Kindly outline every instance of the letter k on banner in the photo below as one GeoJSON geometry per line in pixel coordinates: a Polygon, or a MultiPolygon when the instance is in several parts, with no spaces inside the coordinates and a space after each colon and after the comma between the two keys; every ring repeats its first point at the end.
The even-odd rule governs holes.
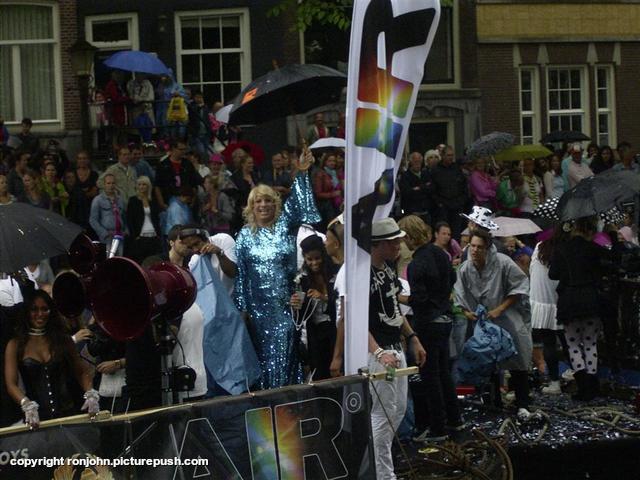
{"type": "Polygon", "coordinates": [[[368,309],[369,295],[371,222],[388,216],[393,203],[395,182],[426,61],[440,19],[440,0],[355,0],[351,34],[347,95],[346,140],[347,144],[346,161],[345,214],[346,225],[345,240],[345,261],[346,275],[345,372],[350,375],[367,364],[368,309]]]}

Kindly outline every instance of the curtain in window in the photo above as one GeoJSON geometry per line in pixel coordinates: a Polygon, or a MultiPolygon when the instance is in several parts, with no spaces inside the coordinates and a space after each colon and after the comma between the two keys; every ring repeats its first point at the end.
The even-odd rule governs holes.
{"type": "Polygon", "coordinates": [[[53,34],[53,8],[45,6],[16,4],[0,6],[0,113],[7,119],[19,121],[18,115],[29,117],[35,120],[53,120],[57,119],[56,102],[56,79],[54,63],[55,40],[53,34]],[[22,91],[21,99],[21,109],[15,111],[13,107],[14,98],[19,94],[15,91],[19,85],[14,85],[12,81],[16,71],[20,76],[19,84],[22,91]],[[43,43],[21,43],[25,41],[41,40],[43,43]]]}
{"type": "Polygon", "coordinates": [[[49,44],[42,45],[24,45],[20,46],[22,86],[22,102],[24,115],[33,119],[46,120],[56,119],[56,98],[54,76],[53,45],[49,44]]]}
{"type": "Polygon", "coordinates": [[[15,114],[13,98],[13,91],[12,60],[11,47],[7,46],[0,46],[0,115],[4,117],[5,121],[10,121],[15,120],[15,114]]]}
{"type": "Polygon", "coordinates": [[[6,6],[0,6],[0,41],[7,40],[20,40],[53,39],[52,7],[29,5],[8,5],[6,6]]]}

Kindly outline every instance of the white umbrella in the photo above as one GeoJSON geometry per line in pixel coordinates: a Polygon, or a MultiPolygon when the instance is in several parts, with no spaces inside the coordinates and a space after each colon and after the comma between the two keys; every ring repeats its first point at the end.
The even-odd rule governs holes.
{"type": "Polygon", "coordinates": [[[346,148],[346,144],[345,140],[341,138],[332,137],[323,138],[318,140],[312,144],[309,148],[311,149],[330,148],[346,148]]]}
{"type": "Polygon", "coordinates": [[[215,114],[216,120],[225,124],[229,122],[229,116],[230,112],[234,105],[233,104],[229,104],[219,109],[215,114]]]}
{"type": "Polygon", "coordinates": [[[533,221],[523,218],[501,217],[497,217],[492,220],[500,226],[499,230],[491,232],[494,237],[505,237],[523,235],[536,233],[541,231],[541,228],[536,225],[533,221]]]}

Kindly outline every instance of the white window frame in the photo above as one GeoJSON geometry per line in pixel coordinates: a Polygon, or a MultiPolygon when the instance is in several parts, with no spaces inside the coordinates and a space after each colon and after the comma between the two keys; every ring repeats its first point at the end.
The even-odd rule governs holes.
{"type": "Polygon", "coordinates": [[[581,132],[590,137],[591,128],[590,121],[590,85],[587,65],[550,65],[545,70],[546,94],[547,124],[549,132],[551,129],[551,117],[557,115],[565,116],[566,115],[583,115],[581,132]],[[551,110],[549,100],[550,96],[549,79],[549,75],[552,70],[579,70],[581,83],[581,99],[582,109],[551,110]]]}
{"type": "Polygon", "coordinates": [[[541,137],[540,112],[540,103],[539,94],[540,90],[539,75],[539,71],[537,67],[533,66],[523,66],[518,69],[518,94],[520,118],[520,143],[524,145],[523,117],[532,118],[532,143],[536,144],[541,137]],[[522,103],[522,72],[525,71],[531,73],[531,110],[524,111],[522,103]]]}
{"type": "MultiPolygon", "coordinates": [[[[226,9],[192,10],[175,12],[174,20],[174,24],[176,47],[176,55],[177,77],[179,83],[183,84],[182,61],[182,55],[190,53],[194,54],[223,53],[241,53],[241,89],[252,81],[251,66],[250,13],[248,8],[228,8],[226,9]],[[181,20],[185,18],[200,18],[208,16],[239,16],[240,40],[240,48],[228,49],[219,48],[217,49],[199,49],[195,50],[191,49],[183,50],[182,46],[181,25],[181,20]]],[[[221,99],[206,99],[210,101],[221,99]]],[[[227,102],[232,99],[225,99],[227,102]]]]}
{"type": "Polygon", "coordinates": [[[99,15],[94,15],[85,17],[85,36],[87,41],[101,50],[123,50],[128,49],[135,50],[139,50],[139,31],[138,14],[134,12],[109,14],[99,15]],[[93,40],[93,29],[92,27],[94,23],[105,23],[119,20],[127,20],[128,28],[128,41],[102,42],[93,40]]]}
{"type": "Polygon", "coordinates": [[[13,0],[7,2],[3,2],[3,6],[16,5],[30,5],[47,7],[51,9],[52,19],[52,39],[42,40],[12,40],[0,41],[0,45],[12,47],[12,69],[14,90],[14,95],[13,99],[16,120],[10,120],[6,119],[5,124],[9,126],[14,125],[19,125],[22,119],[30,113],[24,112],[22,102],[22,77],[19,45],[38,44],[53,44],[53,60],[56,103],[56,118],[50,119],[33,119],[34,129],[36,132],[39,125],[57,125],[64,126],[63,111],[62,72],[61,62],[60,39],[60,22],[59,7],[57,2],[45,1],[13,0]],[[18,68],[13,68],[17,65],[18,68]]]}
{"type": "Polygon", "coordinates": [[[427,84],[420,84],[420,91],[433,91],[457,89],[461,89],[461,69],[460,46],[460,13],[459,0],[453,0],[452,4],[453,14],[452,18],[453,26],[453,53],[454,57],[453,68],[454,81],[449,83],[427,84]]]}
{"type": "Polygon", "coordinates": [[[616,118],[615,109],[615,74],[613,65],[603,64],[596,64],[594,74],[594,89],[596,112],[596,137],[598,145],[600,145],[600,125],[599,118],[600,114],[607,114],[609,118],[608,125],[608,145],[617,145],[617,139],[616,118]],[[599,97],[598,93],[601,88],[598,82],[598,70],[606,70],[607,80],[607,99],[608,107],[604,108],[599,105],[599,97]]]}

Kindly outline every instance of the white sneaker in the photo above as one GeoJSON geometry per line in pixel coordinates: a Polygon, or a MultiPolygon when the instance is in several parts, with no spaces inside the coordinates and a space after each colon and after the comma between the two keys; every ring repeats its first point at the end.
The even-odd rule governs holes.
{"type": "Polygon", "coordinates": [[[571,369],[569,368],[562,373],[562,377],[565,381],[569,382],[574,380],[574,371],[571,369]]]}
{"type": "Polygon", "coordinates": [[[547,386],[542,388],[542,393],[546,395],[558,395],[562,393],[562,391],[560,385],[560,381],[551,381],[549,385],[547,386]]]}

